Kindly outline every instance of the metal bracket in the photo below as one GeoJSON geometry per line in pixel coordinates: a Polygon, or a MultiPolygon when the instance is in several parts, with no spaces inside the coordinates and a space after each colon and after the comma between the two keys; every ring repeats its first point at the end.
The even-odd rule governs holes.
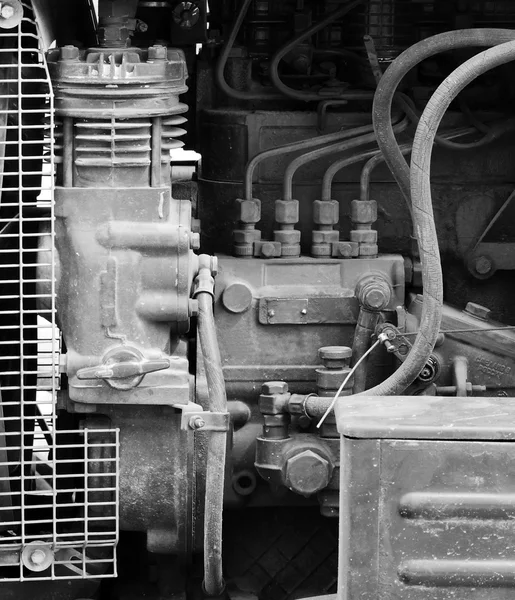
{"type": "Polygon", "coordinates": [[[212,431],[225,432],[230,430],[230,416],[229,412],[221,413],[206,411],[198,404],[191,402],[185,405],[173,405],[176,409],[181,411],[181,430],[188,431],[212,431]]]}

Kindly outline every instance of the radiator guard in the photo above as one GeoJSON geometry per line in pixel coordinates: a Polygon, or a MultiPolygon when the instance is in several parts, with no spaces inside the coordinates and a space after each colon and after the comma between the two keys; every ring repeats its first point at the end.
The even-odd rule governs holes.
{"type": "Polygon", "coordinates": [[[116,577],[116,546],[118,538],[118,429],[93,425],[74,430],[58,428],[57,393],[59,387],[60,333],[56,324],[55,292],[54,205],[55,148],[61,135],[54,122],[54,100],[40,33],[30,4],[23,3],[24,17],[17,27],[0,30],[0,184],[2,192],[0,210],[0,418],[0,582],[116,577]]]}

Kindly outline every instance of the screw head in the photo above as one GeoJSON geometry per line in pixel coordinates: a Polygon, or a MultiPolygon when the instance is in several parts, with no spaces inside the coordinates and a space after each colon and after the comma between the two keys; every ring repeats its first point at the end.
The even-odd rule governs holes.
{"type": "Polygon", "coordinates": [[[272,381],[270,382],[265,382],[262,386],[262,393],[266,395],[283,394],[288,392],[288,383],[281,381],[272,381]]]}

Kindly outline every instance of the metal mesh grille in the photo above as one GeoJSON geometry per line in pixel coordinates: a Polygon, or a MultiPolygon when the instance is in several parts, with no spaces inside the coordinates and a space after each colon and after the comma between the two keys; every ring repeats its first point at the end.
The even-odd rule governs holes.
{"type": "Polygon", "coordinates": [[[30,5],[24,4],[24,17],[18,28],[0,31],[0,404],[0,580],[41,580],[116,576],[115,553],[118,528],[118,430],[106,428],[67,429],[58,413],[56,404],[59,381],[60,334],[56,325],[54,255],[54,138],[54,111],[51,85],[36,23],[30,5]]]}

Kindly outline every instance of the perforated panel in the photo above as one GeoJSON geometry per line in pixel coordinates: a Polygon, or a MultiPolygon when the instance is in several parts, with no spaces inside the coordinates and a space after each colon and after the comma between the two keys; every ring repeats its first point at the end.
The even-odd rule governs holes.
{"type": "Polygon", "coordinates": [[[57,410],[57,394],[59,383],[60,334],[56,325],[54,231],[54,146],[60,132],[55,130],[52,88],[31,5],[24,4],[24,19],[15,29],[0,29],[0,403],[0,580],[10,580],[106,577],[116,575],[115,555],[118,527],[118,431],[110,429],[63,429],[57,410]]]}

